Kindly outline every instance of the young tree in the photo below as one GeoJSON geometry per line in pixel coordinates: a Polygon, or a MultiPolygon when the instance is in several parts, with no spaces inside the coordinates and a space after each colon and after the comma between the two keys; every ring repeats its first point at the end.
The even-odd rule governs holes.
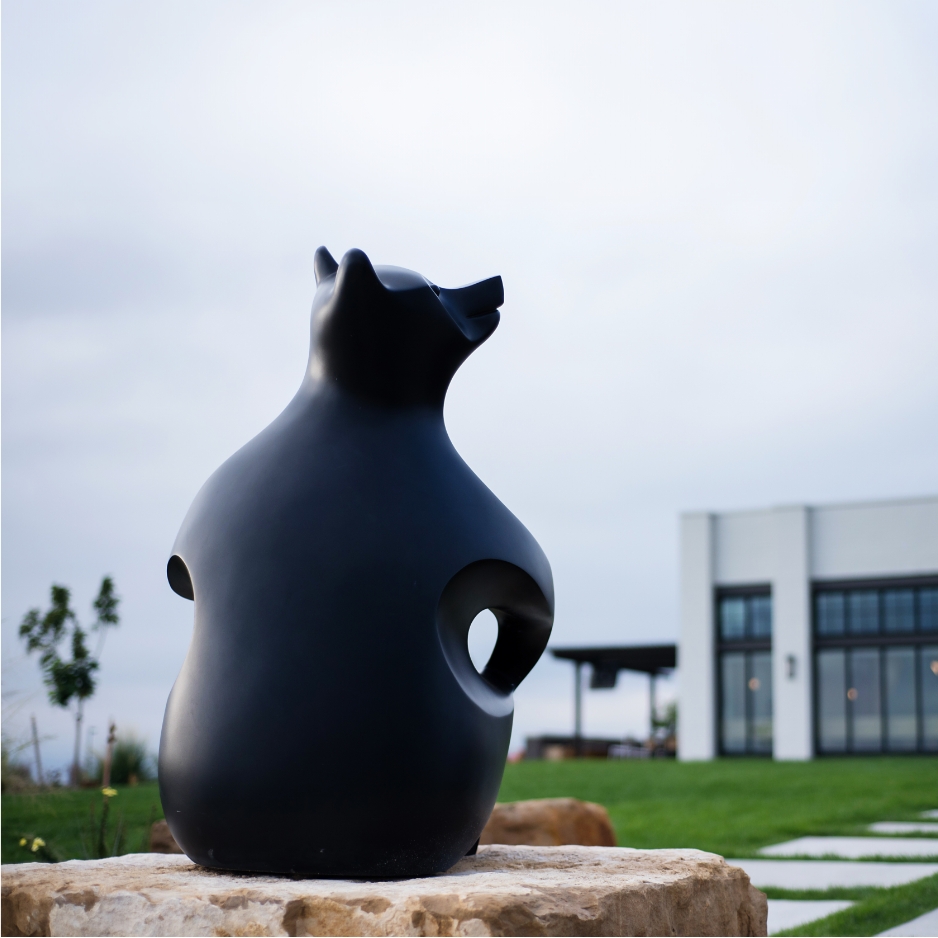
{"type": "Polygon", "coordinates": [[[106,576],[102,581],[98,595],[92,604],[97,616],[89,631],[99,633],[95,655],[91,655],[86,644],[87,635],[70,606],[70,592],[68,588],[52,584],[51,590],[51,608],[43,616],[38,608],[31,609],[22,620],[18,634],[26,641],[27,652],[40,651],[39,660],[51,703],[66,709],[74,698],[76,702],[75,750],[72,771],[72,782],[77,785],[80,780],[80,744],[84,701],[93,695],[95,688],[94,674],[99,668],[99,659],[108,627],[117,627],[119,622],[118,607],[120,599],[115,595],[112,577],[106,576]],[[66,661],[59,653],[59,646],[67,638],[71,649],[71,659],[66,661]]]}

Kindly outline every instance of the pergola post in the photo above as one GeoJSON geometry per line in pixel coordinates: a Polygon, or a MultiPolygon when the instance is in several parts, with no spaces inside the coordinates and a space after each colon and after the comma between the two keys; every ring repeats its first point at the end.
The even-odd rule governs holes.
{"type": "Polygon", "coordinates": [[[649,673],[649,697],[650,705],[649,726],[650,724],[649,740],[653,739],[654,735],[655,725],[656,699],[656,683],[657,673],[653,671],[649,673]]]}
{"type": "Polygon", "coordinates": [[[582,753],[582,661],[575,661],[574,718],[574,737],[575,753],[578,758],[582,753]]]}

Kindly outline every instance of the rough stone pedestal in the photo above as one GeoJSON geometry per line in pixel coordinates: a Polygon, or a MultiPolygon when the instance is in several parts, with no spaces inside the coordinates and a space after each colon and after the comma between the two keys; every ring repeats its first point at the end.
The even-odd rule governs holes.
{"type": "Polygon", "coordinates": [[[4,935],[186,936],[207,935],[766,935],[767,904],[763,894],[750,885],[747,875],[718,856],[694,850],[640,850],[576,846],[544,847],[491,845],[462,860],[446,874],[422,879],[390,881],[298,880],[256,875],[218,873],[196,866],[184,856],[140,854],[97,861],[9,865],[2,867],[2,930],[4,935]]]}

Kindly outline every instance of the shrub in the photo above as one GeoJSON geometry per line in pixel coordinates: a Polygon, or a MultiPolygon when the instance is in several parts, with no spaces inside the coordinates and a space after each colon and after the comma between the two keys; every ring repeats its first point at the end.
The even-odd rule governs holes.
{"type": "Polygon", "coordinates": [[[117,739],[114,747],[111,766],[110,784],[126,784],[136,781],[143,781],[155,778],[155,769],[153,756],[147,751],[146,742],[133,734],[129,733],[117,739]]]}
{"type": "Polygon", "coordinates": [[[4,793],[13,793],[28,790],[34,786],[29,766],[19,760],[11,750],[8,741],[4,738],[0,747],[0,789],[4,793]]]}

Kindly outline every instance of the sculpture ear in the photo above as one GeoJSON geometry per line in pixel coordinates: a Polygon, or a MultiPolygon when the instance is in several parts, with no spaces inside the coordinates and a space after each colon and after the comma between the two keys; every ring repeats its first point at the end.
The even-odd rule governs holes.
{"type": "Polygon", "coordinates": [[[324,278],[334,275],[338,269],[338,265],[330,253],[324,246],[320,246],[316,251],[314,257],[314,270],[317,287],[324,278]]]}
{"type": "Polygon", "coordinates": [[[334,296],[343,304],[348,303],[354,304],[375,299],[387,291],[379,279],[370,261],[363,251],[351,248],[343,257],[336,276],[334,296]]]}

